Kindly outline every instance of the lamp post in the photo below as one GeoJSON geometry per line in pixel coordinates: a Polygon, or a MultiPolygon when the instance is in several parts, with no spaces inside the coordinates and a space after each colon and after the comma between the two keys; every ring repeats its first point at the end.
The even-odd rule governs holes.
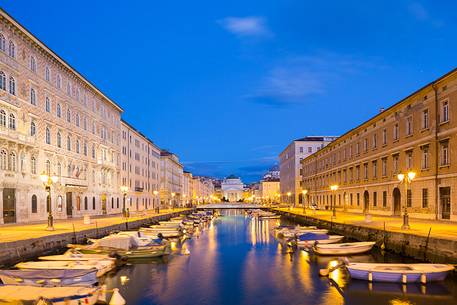
{"type": "Polygon", "coordinates": [[[173,210],[174,208],[174,198],[176,195],[176,193],[172,192],[171,195],[172,199],[171,200],[171,206],[173,210]]]}
{"type": "Polygon", "coordinates": [[[302,193],[303,197],[302,196],[303,204],[303,213],[306,214],[306,212],[305,199],[308,192],[308,191],[309,190],[305,189],[301,191],[303,192],[302,193]]]}
{"type": "Polygon", "coordinates": [[[336,185],[331,185],[330,188],[332,192],[331,202],[332,210],[332,219],[335,219],[336,217],[336,207],[335,203],[336,200],[335,193],[338,189],[338,185],[334,184],[336,185]]]}
{"type": "Polygon", "coordinates": [[[401,229],[402,229],[406,230],[410,228],[409,223],[409,217],[407,209],[408,203],[408,184],[411,184],[416,175],[416,173],[412,171],[409,171],[406,175],[401,173],[397,176],[398,179],[400,183],[404,183],[405,189],[405,200],[403,218],[403,223],[401,229]]]}
{"type": "Polygon", "coordinates": [[[122,185],[120,188],[121,191],[123,195],[123,199],[122,214],[124,218],[126,215],[126,198],[128,191],[128,186],[122,185]]]}
{"type": "Polygon", "coordinates": [[[288,203],[289,205],[289,209],[291,209],[291,205],[289,204],[291,203],[290,200],[291,196],[291,192],[287,192],[288,203]]]}
{"type": "Polygon", "coordinates": [[[56,183],[58,182],[58,178],[55,174],[51,176],[50,176],[44,172],[40,175],[40,180],[41,180],[45,189],[47,196],[46,201],[48,213],[48,219],[47,226],[46,230],[50,231],[54,231],[53,222],[52,208],[51,201],[51,186],[56,183]]]}
{"type": "MultiPolygon", "coordinates": [[[[155,191],[154,189],[153,194],[155,197],[155,202],[157,202],[157,213],[159,213],[159,210],[160,202],[158,202],[158,195],[159,193],[156,189],[155,191]]],[[[155,208],[154,202],[153,201],[153,211],[155,208]]]]}

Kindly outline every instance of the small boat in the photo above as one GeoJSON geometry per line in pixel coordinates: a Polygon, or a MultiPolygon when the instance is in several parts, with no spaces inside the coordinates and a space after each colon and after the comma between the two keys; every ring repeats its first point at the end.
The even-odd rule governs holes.
{"type": "Polygon", "coordinates": [[[113,258],[108,255],[102,254],[85,254],[80,252],[75,249],[70,249],[61,255],[42,256],[38,258],[39,260],[50,261],[84,261],[109,260],[116,260],[116,258],[113,258]]]}
{"type": "Polygon", "coordinates": [[[307,230],[302,230],[298,231],[294,230],[284,230],[280,232],[276,233],[278,234],[278,237],[291,238],[295,238],[300,236],[304,234],[310,233],[321,234],[327,234],[329,230],[325,229],[309,229],[307,230]]]}
{"type": "Polygon", "coordinates": [[[0,285],[0,304],[38,304],[42,299],[41,303],[57,305],[78,305],[82,304],[91,305],[95,304],[103,294],[101,287],[80,287],[76,286],[74,287],[70,286],[56,287],[42,287],[22,285],[0,285]]]}
{"type": "Polygon", "coordinates": [[[307,233],[297,237],[296,243],[298,247],[303,248],[308,248],[313,246],[316,242],[320,244],[328,244],[337,243],[341,241],[344,237],[345,236],[335,235],[321,234],[311,233],[307,233]]]}
{"type": "Polygon", "coordinates": [[[445,264],[413,264],[379,263],[350,263],[346,265],[346,267],[350,274],[351,278],[355,279],[366,280],[372,282],[382,282],[405,283],[403,284],[412,283],[417,283],[419,282],[424,283],[444,280],[449,273],[454,270],[454,266],[445,264]]]}
{"type": "Polygon", "coordinates": [[[59,286],[93,286],[97,284],[98,280],[96,275],[97,269],[81,270],[32,270],[28,269],[26,270],[0,270],[0,281],[5,285],[48,286],[52,287],[59,286]]]}
{"type": "Polygon", "coordinates": [[[22,262],[15,265],[16,268],[21,269],[46,270],[66,270],[64,269],[73,270],[86,270],[97,269],[97,276],[99,277],[103,275],[109,271],[115,268],[115,262],[112,260],[98,260],[96,261],[48,261],[26,262],[22,262]]]}
{"type": "Polygon", "coordinates": [[[375,244],[375,242],[356,242],[346,243],[324,244],[320,245],[319,242],[313,247],[314,252],[318,254],[325,255],[350,255],[363,253],[367,252],[371,250],[375,244]]]}

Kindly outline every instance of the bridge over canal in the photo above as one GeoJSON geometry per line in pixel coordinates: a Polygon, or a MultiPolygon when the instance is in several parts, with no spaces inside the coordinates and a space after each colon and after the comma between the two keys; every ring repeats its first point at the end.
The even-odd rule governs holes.
{"type": "Polygon", "coordinates": [[[248,204],[236,203],[232,204],[228,203],[220,203],[216,204],[211,204],[201,205],[197,206],[197,209],[259,209],[263,207],[261,205],[253,204],[248,204]]]}

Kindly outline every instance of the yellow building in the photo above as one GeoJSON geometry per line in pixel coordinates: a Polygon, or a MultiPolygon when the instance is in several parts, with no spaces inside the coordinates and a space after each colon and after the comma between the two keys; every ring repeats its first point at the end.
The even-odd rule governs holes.
{"type": "Polygon", "coordinates": [[[275,202],[279,202],[280,198],[280,183],[279,179],[272,179],[268,180],[264,180],[260,182],[260,192],[262,200],[262,202],[270,204],[275,202]]]}

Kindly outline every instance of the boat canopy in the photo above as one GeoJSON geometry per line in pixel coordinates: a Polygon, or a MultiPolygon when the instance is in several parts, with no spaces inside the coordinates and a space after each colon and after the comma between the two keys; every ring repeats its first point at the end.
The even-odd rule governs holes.
{"type": "Polygon", "coordinates": [[[305,233],[298,236],[298,240],[300,241],[317,240],[324,240],[329,239],[329,235],[325,234],[321,234],[309,232],[310,233],[305,233]]]}

